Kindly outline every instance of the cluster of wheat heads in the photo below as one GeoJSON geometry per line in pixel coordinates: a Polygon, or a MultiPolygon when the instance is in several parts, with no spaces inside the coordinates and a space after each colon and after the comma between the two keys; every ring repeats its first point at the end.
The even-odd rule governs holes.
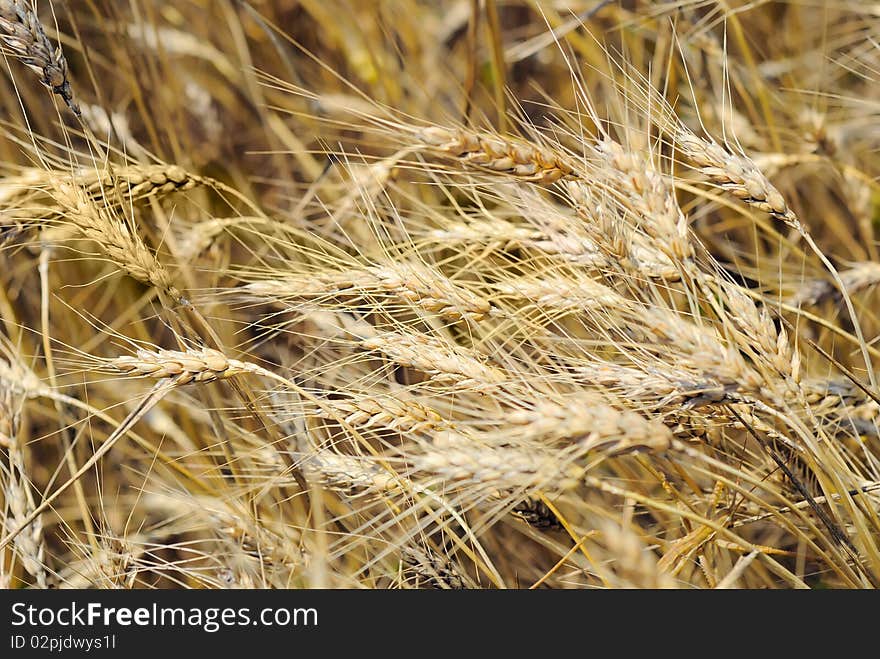
{"type": "Polygon", "coordinates": [[[877,12],[871,3],[729,2],[416,2],[145,0],[121,3],[0,1],[0,108],[0,585],[7,587],[213,588],[236,587],[498,588],[871,587],[880,584],[880,405],[877,370],[880,186],[877,12]]]}

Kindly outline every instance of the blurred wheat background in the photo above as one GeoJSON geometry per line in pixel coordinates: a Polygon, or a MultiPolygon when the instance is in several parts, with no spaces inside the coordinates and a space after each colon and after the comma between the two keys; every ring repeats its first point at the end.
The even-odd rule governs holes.
{"type": "Polygon", "coordinates": [[[860,1],[622,0],[0,0],[0,585],[7,588],[870,588],[880,585],[880,319],[878,315],[880,192],[880,4],[860,1]]]}

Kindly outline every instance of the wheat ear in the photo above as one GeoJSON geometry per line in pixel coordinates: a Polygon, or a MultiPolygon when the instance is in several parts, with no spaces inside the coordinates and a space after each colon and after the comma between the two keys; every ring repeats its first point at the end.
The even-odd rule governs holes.
{"type": "Polygon", "coordinates": [[[131,166],[102,170],[84,168],[71,172],[29,167],[16,176],[4,178],[0,184],[0,240],[7,240],[25,229],[54,224],[64,218],[64,204],[58,204],[71,195],[66,191],[57,199],[58,191],[81,189],[83,198],[108,209],[123,208],[131,203],[176,192],[189,190],[206,181],[175,165],[160,164],[148,166],[131,166]]]}
{"type": "Polygon", "coordinates": [[[573,172],[573,167],[551,150],[534,145],[522,140],[502,137],[497,135],[483,135],[462,129],[449,129],[433,125],[416,132],[416,138],[431,151],[492,172],[510,174],[518,178],[546,184],[552,183],[573,172]]]}
{"type": "Polygon", "coordinates": [[[54,191],[56,200],[63,208],[66,216],[76,227],[82,236],[96,243],[104,252],[108,258],[134,279],[156,287],[160,292],[168,294],[175,303],[181,301],[181,294],[173,285],[171,277],[165,268],[139,236],[125,220],[118,217],[108,208],[97,205],[84,195],[83,191],[68,184],[59,184],[54,191]]]}
{"type": "Polygon", "coordinates": [[[384,353],[399,365],[416,369],[431,376],[431,380],[440,383],[479,389],[496,386],[508,379],[506,372],[489,364],[479,356],[464,348],[421,334],[394,332],[386,332],[361,341],[360,346],[366,350],[384,353]]]}
{"type": "MultiPolygon", "coordinates": [[[[849,269],[838,273],[847,293],[851,295],[880,284],[880,264],[868,261],[856,263],[849,269]]],[[[789,300],[789,304],[793,306],[806,305],[817,305],[829,299],[837,301],[842,297],[842,293],[826,280],[816,279],[804,283],[789,300]]]]}
{"type": "Polygon", "coordinates": [[[75,104],[69,79],[67,62],[60,47],[53,48],[39,19],[30,4],[24,0],[0,0],[0,38],[16,57],[40,76],[40,81],[54,93],[60,96],[77,117],[81,115],[79,107],[75,104]]]}
{"type": "Polygon", "coordinates": [[[750,159],[745,156],[732,153],[716,142],[701,138],[682,126],[674,137],[675,148],[702,172],[721,187],[747,203],[760,209],[783,221],[803,235],[805,230],[795,214],[787,205],[782,195],[750,159]]]}
{"type": "Polygon", "coordinates": [[[267,280],[246,284],[241,290],[260,300],[294,300],[330,298],[341,296],[367,297],[380,295],[391,296],[449,320],[468,318],[478,321],[483,319],[491,310],[491,303],[449,280],[440,271],[418,263],[399,262],[341,271],[324,271],[299,275],[292,273],[283,279],[267,280]]]}
{"type": "Polygon", "coordinates": [[[166,350],[138,350],[136,356],[121,356],[107,362],[106,368],[129,375],[158,379],[171,378],[176,385],[180,386],[191,383],[206,383],[221,379],[226,379],[243,373],[263,371],[247,363],[227,357],[218,351],[210,348],[202,348],[184,351],[166,350]]]}
{"type": "MultiPolygon", "coordinates": [[[[7,449],[9,460],[8,480],[3,488],[9,516],[3,521],[11,530],[21,523],[35,507],[30,484],[27,479],[21,447],[17,439],[19,426],[19,400],[10,383],[0,377],[0,445],[7,449]]],[[[25,571],[35,578],[37,586],[44,589],[48,587],[47,574],[45,567],[45,544],[41,520],[36,518],[28,533],[21,534],[16,538],[15,546],[25,571]]],[[[0,359],[0,366],[4,371],[9,367],[5,361],[0,359]]]]}
{"type": "Polygon", "coordinates": [[[418,433],[441,430],[449,425],[437,411],[416,401],[390,394],[379,394],[375,395],[354,396],[344,399],[327,402],[333,410],[345,414],[344,422],[367,429],[378,427],[409,433],[418,433]]]}

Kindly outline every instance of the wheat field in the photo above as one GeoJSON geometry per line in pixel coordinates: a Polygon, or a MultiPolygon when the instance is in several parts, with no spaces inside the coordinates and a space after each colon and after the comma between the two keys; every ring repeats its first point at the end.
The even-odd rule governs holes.
{"type": "Polygon", "coordinates": [[[880,585],[880,269],[880,11],[876,2],[837,0],[447,0],[0,0],[0,586],[7,588],[871,588],[880,585]]]}

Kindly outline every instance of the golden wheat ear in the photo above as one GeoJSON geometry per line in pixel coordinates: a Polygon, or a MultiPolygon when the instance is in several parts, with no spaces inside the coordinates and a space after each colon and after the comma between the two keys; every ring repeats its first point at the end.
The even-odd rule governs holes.
{"type": "Polygon", "coordinates": [[[31,6],[23,0],[0,0],[0,39],[8,47],[12,54],[40,76],[40,81],[54,93],[60,96],[75,115],[81,116],[80,109],[74,101],[69,79],[67,62],[60,47],[53,48],[38,17],[31,6]]]}

